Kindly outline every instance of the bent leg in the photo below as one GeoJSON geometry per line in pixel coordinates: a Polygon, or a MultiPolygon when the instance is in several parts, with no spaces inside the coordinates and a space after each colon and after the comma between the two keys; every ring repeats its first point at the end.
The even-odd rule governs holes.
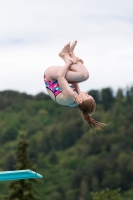
{"type": "MultiPolygon", "coordinates": [[[[88,79],[89,78],[89,74],[86,68],[85,67],[82,62],[78,61],[78,63],[77,64],[76,57],[73,52],[75,46],[77,42],[76,40],[72,45],[70,48],[70,43],[66,44],[62,50],[59,54],[59,55],[65,62],[65,64],[68,60],[72,60],[75,64],[71,65],[65,76],[66,80],[70,83],[79,83],[84,81],[88,79]],[[69,54],[70,52],[71,56],[69,54]]],[[[53,80],[57,80],[57,75],[59,71],[61,68],[61,66],[51,66],[53,67],[49,67],[45,72],[45,76],[46,74],[47,79],[53,81],[53,80]]]]}
{"type": "Polygon", "coordinates": [[[85,66],[80,62],[76,63],[78,64],[74,64],[70,66],[70,71],[76,72],[80,72],[84,78],[84,81],[88,79],[89,77],[89,73],[85,66]]]}
{"type": "MultiPolygon", "coordinates": [[[[70,66],[70,70],[67,71],[69,72],[67,72],[65,77],[69,84],[70,83],[79,83],[84,81],[88,79],[89,78],[89,74],[87,70],[87,73],[86,70],[83,74],[83,70],[80,69],[80,64],[78,63],[79,64],[75,64],[70,66]]],[[[60,70],[63,67],[59,66],[52,66],[48,68],[47,68],[45,72],[46,78],[51,81],[57,80],[57,75],[60,70]]]]}
{"type": "Polygon", "coordinates": [[[77,61],[76,64],[71,65],[69,69],[70,71],[74,72],[78,72],[74,74],[69,72],[68,70],[68,72],[66,76],[67,81],[72,80],[72,77],[70,76],[74,76],[73,79],[74,83],[76,79],[76,78],[81,82],[87,80],[89,77],[89,73],[85,66],[84,67],[82,59],[76,57],[74,53],[74,49],[77,43],[76,39],[72,44],[71,47],[69,42],[67,45],[66,44],[59,54],[59,56],[63,59],[66,64],[67,60],[72,60],[70,59],[77,61]],[[79,72],[81,76],[82,73],[82,78],[83,79],[79,78],[79,72]]]}

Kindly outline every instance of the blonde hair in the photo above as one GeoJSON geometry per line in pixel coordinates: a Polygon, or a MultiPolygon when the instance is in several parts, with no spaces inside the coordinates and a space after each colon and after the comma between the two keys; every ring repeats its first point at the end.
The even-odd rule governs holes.
{"type": "Polygon", "coordinates": [[[89,124],[90,127],[95,133],[94,128],[95,128],[99,130],[101,130],[101,127],[106,126],[106,124],[99,122],[93,119],[91,116],[94,112],[96,108],[96,104],[94,99],[92,98],[89,99],[84,101],[80,104],[78,104],[78,108],[80,111],[82,117],[84,121],[88,124],[89,124]]]}

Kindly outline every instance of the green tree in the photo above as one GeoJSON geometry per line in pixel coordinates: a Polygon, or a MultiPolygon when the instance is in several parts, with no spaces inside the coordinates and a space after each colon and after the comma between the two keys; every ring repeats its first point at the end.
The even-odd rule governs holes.
{"type": "Polygon", "coordinates": [[[120,200],[120,189],[110,190],[112,189],[107,188],[106,189],[99,192],[92,192],[91,194],[93,198],[93,200],[120,200]]]}
{"type": "Polygon", "coordinates": [[[88,186],[88,182],[87,184],[86,180],[82,180],[80,186],[80,195],[79,199],[82,200],[87,200],[88,192],[89,191],[88,186]]]}
{"type": "Polygon", "coordinates": [[[119,103],[123,98],[123,93],[122,89],[119,88],[116,94],[116,99],[119,103]]]}
{"type": "MultiPolygon", "coordinates": [[[[37,180],[35,179],[28,179],[24,180],[19,180],[13,181],[9,184],[9,188],[10,192],[8,200],[38,200],[40,199],[38,194],[36,190],[34,188],[33,183],[37,183],[37,180]]],[[[16,153],[16,158],[17,164],[16,162],[15,169],[18,170],[30,169],[34,170],[34,168],[32,164],[28,158],[27,154],[28,143],[25,138],[24,135],[21,135],[21,137],[18,143],[18,145],[16,153]]]]}
{"type": "Polygon", "coordinates": [[[101,102],[101,95],[99,91],[97,90],[90,90],[88,93],[95,99],[96,103],[97,104],[101,102]]]}
{"type": "Polygon", "coordinates": [[[103,88],[101,92],[102,98],[102,103],[105,111],[109,110],[112,106],[113,100],[114,102],[113,92],[111,88],[104,88],[104,90],[103,88]]]}
{"type": "Polygon", "coordinates": [[[0,138],[0,143],[7,143],[7,141],[11,141],[15,139],[16,139],[16,138],[18,134],[18,130],[14,127],[12,126],[14,125],[7,125],[3,130],[1,133],[0,138]]]}

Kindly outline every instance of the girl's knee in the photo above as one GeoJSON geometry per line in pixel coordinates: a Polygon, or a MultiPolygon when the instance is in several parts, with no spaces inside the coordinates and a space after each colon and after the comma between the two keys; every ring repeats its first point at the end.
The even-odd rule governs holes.
{"type": "Polygon", "coordinates": [[[83,78],[85,82],[89,77],[89,72],[87,71],[83,74],[83,78]]]}

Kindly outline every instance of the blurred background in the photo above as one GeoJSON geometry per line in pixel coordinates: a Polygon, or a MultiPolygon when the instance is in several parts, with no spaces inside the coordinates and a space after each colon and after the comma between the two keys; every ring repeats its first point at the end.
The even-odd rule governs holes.
{"type": "Polygon", "coordinates": [[[133,0],[77,0],[68,1],[54,0],[11,0],[0,0],[0,115],[0,171],[20,170],[29,168],[43,175],[43,178],[41,182],[29,180],[25,181],[7,182],[0,182],[0,199],[13,200],[105,200],[133,200],[133,85],[133,0]],[[44,72],[47,67],[53,65],[64,65],[63,60],[57,55],[65,44],[75,40],[79,41],[74,51],[77,56],[83,58],[85,64],[90,74],[90,79],[81,84],[81,89],[90,93],[94,98],[97,105],[96,111],[93,116],[95,120],[109,124],[101,131],[96,131],[96,134],[84,123],[81,116],[76,108],[67,108],[59,105],[55,102],[47,95],[43,79],[44,72]],[[39,194],[35,193],[35,188],[39,194]]]}

